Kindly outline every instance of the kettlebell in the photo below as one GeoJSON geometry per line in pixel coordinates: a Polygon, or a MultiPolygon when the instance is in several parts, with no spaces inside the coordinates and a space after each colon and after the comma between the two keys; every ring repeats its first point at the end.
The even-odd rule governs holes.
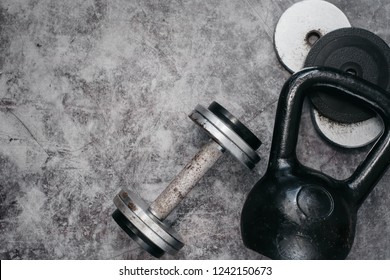
{"type": "Polygon", "coordinates": [[[390,95],[379,87],[352,75],[333,69],[321,67],[322,68],[306,68],[290,77],[283,87],[279,98],[268,167],[266,173],[255,185],[248,195],[241,214],[241,234],[245,246],[272,259],[346,259],[353,243],[358,209],[390,164],[390,95]],[[341,94],[355,98],[359,102],[373,111],[382,119],[384,127],[382,134],[364,160],[349,178],[342,180],[337,180],[325,174],[302,165],[297,159],[296,148],[300,120],[304,97],[314,90],[325,87],[335,89],[341,94]]]}

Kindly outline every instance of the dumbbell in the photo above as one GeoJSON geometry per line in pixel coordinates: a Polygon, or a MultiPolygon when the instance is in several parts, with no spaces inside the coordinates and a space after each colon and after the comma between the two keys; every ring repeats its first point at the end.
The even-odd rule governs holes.
{"type": "Polygon", "coordinates": [[[259,162],[260,158],[256,151],[262,143],[249,129],[217,102],[213,102],[208,108],[198,105],[191,113],[189,117],[209,135],[211,140],[203,146],[200,150],[149,207],[137,194],[128,190],[121,190],[114,199],[114,203],[117,208],[112,215],[113,218],[122,229],[144,249],[155,257],[160,257],[165,253],[174,254],[180,250],[184,245],[179,236],[164,220],[183,199],[203,176],[227,150],[240,162],[251,169],[259,162]]]}

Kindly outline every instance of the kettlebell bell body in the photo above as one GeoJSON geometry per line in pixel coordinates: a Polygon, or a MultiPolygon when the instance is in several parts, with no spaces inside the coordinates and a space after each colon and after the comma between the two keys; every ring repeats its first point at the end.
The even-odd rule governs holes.
{"type": "Polygon", "coordinates": [[[280,95],[276,116],[274,131],[268,168],[265,174],[249,193],[243,208],[241,218],[241,231],[244,244],[249,248],[273,259],[342,259],[346,258],[352,246],[355,233],[357,210],[390,164],[390,97],[384,90],[363,80],[330,68],[308,68],[294,74],[285,84],[280,95]],[[337,180],[320,172],[304,166],[297,160],[296,153],[299,125],[304,97],[316,88],[328,87],[354,98],[375,112],[382,118],[384,125],[383,133],[365,159],[347,180],[337,180]]]}

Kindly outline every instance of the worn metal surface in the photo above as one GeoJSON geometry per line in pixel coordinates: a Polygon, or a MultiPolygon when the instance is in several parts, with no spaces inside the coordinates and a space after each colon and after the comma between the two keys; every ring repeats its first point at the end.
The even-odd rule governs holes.
{"type": "Polygon", "coordinates": [[[312,106],[311,111],[313,122],[317,129],[319,133],[329,141],[334,144],[341,147],[348,148],[358,148],[363,147],[371,143],[376,140],[383,130],[383,123],[381,119],[376,117],[371,118],[367,120],[361,122],[350,124],[346,124],[335,122],[319,114],[319,112],[312,106]]]}
{"type": "Polygon", "coordinates": [[[150,206],[149,209],[153,215],[162,221],[167,217],[188,194],[196,184],[223,154],[223,148],[211,139],[207,144],[205,144],[197,154],[193,158],[174,179],[163,191],[150,206]]]}
{"type": "Polygon", "coordinates": [[[274,37],[274,43],[276,52],[280,61],[287,70],[293,73],[302,69],[307,55],[315,41],[329,32],[344,27],[349,27],[350,23],[344,13],[334,5],[329,2],[317,0],[306,0],[294,4],[285,11],[280,18],[275,28],[274,37]]]}

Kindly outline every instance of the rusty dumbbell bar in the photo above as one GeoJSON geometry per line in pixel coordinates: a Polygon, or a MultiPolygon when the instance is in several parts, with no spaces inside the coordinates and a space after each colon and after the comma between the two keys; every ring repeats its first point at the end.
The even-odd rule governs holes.
{"type": "Polygon", "coordinates": [[[177,206],[204,175],[224,153],[224,151],[228,151],[237,159],[251,170],[260,159],[256,151],[262,143],[249,129],[217,102],[213,102],[208,108],[198,105],[189,117],[209,135],[211,140],[203,146],[200,150],[149,207],[140,197],[130,190],[121,190],[114,199],[114,203],[117,207],[112,216],[121,228],[143,248],[155,257],[160,257],[165,253],[174,254],[184,246],[178,235],[164,220],[177,206]]]}

